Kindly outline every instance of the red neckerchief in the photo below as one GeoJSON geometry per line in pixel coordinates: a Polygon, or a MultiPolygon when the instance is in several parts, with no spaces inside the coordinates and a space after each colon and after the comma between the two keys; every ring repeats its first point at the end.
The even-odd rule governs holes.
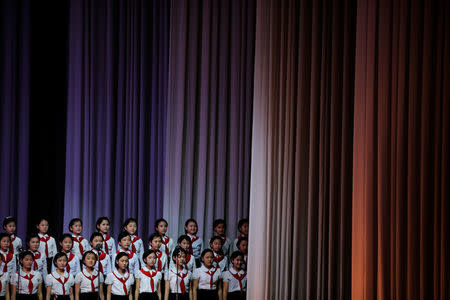
{"type": "Polygon", "coordinates": [[[192,253],[193,255],[193,250],[192,245],[195,241],[199,239],[199,236],[194,236],[192,237],[191,238],[191,242],[189,246],[189,250],[191,254],[192,253]]]}
{"type": "Polygon", "coordinates": [[[4,265],[3,271],[5,274],[8,270],[7,264],[12,260],[14,256],[13,252],[9,251],[4,255],[5,254],[0,254],[1,261],[5,264],[4,265]]]}
{"type": "Polygon", "coordinates": [[[120,277],[120,279],[115,273],[114,271],[113,274],[121,283],[122,281],[123,287],[123,288],[125,295],[128,295],[127,287],[126,286],[126,281],[128,280],[130,275],[128,273],[128,277],[124,278],[120,277]]]}
{"type": "Polygon", "coordinates": [[[245,272],[241,275],[237,274],[240,272],[238,272],[234,274],[233,274],[230,269],[230,274],[235,278],[238,280],[240,288],[241,294],[243,294],[242,282],[241,282],[244,277],[246,276],[246,272],[244,271],[245,272]]]}
{"type": "Polygon", "coordinates": [[[33,270],[36,270],[34,271],[38,270],[38,267],[37,260],[41,258],[41,253],[39,251],[35,251],[37,252],[33,253],[34,258],[33,265],[33,270]]]}
{"type": "Polygon", "coordinates": [[[166,245],[165,246],[165,252],[168,257],[169,257],[169,253],[170,255],[169,251],[168,244],[170,240],[170,238],[164,235],[162,237],[162,244],[166,245]]]}
{"type": "MultiPolygon", "coordinates": [[[[11,239],[10,248],[9,250],[13,252],[14,252],[14,248],[13,243],[16,239],[18,237],[13,234],[12,233],[10,237],[11,239]]],[[[1,287],[0,289],[1,291],[1,287]]]]}
{"type": "Polygon", "coordinates": [[[137,235],[136,235],[131,242],[131,244],[132,252],[137,253],[136,251],[137,251],[136,247],[135,247],[134,243],[140,239],[137,235]]]}
{"type": "Polygon", "coordinates": [[[216,255],[218,256],[214,256],[214,261],[218,264],[226,257],[222,254],[218,255],[220,254],[216,255]]]}
{"type": "Polygon", "coordinates": [[[45,243],[45,251],[46,257],[49,257],[48,248],[48,241],[50,240],[50,236],[46,235],[42,235],[44,236],[40,237],[40,241],[45,243]]]}
{"type": "Polygon", "coordinates": [[[219,235],[219,237],[221,237],[223,241],[223,243],[224,245],[227,239],[226,236],[223,236],[219,235]]]}
{"type": "Polygon", "coordinates": [[[211,269],[210,269],[206,272],[205,273],[209,275],[210,275],[210,289],[212,289],[213,283],[213,277],[215,273],[218,269],[218,268],[211,267],[211,269]]]}
{"type": "Polygon", "coordinates": [[[120,251],[124,249],[120,249],[115,253],[118,254],[121,252],[123,252],[127,253],[129,259],[133,259],[131,258],[135,255],[134,254],[133,252],[128,250],[126,251],[120,251]]]}
{"type": "Polygon", "coordinates": [[[79,250],[82,256],[84,253],[84,249],[81,243],[84,239],[84,238],[80,236],[76,237],[77,236],[72,236],[74,240],[74,241],[78,242],[78,243],[79,250]]]}
{"type": "Polygon", "coordinates": [[[100,251],[100,255],[99,253],[94,252],[96,255],[99,266],[98,268],[100,273],[104,274],[103,269],[103,267],[101,261],[105,259],[106,257],[106,253],[100,251]]]}
{"type": "Polygon", "coordinates": [[[184,271],[180,272],[173,272],[173,270],[170,271],[175,274],[179,277],[180,277],[181,281],[180,279],[180,288],[183,296],[186,292],[186,289],[184,281],[184,279],[188,274],[188,272],[184,273],[182,272],[184,271]]]}
{"type": "MultiPolygon", "coordinates": [[[[23,276],[19,275],[23,278],[29,280],[28,286],[29,294],[31,295],[33,290],[33,286],[34,286],[32,282],[32,278],[35,276],[32,274],[28,274],[25,276],[23,276]]],[[[20,270],[19,273],[20,275],[20,270]]],[[[19,288],[20,290],[20,287],[19,288]]]]}
{"type": "Polygon", "coordinates": [[[104,236],[104,245],[105,251],[108,255],[109,254],[109,250],[108,246],[107,241],[111,239],[111,237],[107,232],[104,236]]]}
{"type": "Polygon", "coordinates": [[[153,278],[157,273],[159,271],[155,270],[150,270],[154,272],[151,273],[150,271],[146,271],[143,267],[140,271],[145,275],[150,278],[150,283],[152,291],[153,292],[155,291],[154,284],[154,280],[153,278]]]}
{"type": "Polygon", "coordinates": [[[99,274],[98,272],[96,276],[93,275],[95,274],[91,274],[89,277],[84,273],[84,269],[82,272],[82,273],[85,277],[91,281],[91,286],[92,292],[95,292],[95,288],[94,281],[99,275],[99,274]]]}
{"type": "Polygon", "coordinates": [[[157,267],[158,271],[161,271],[162,269],[162,263],[161,258],[163,253],[162,252],[158,250],[156,254],[158,260],[157,265],[158,263],[157,267]]]}
{"type": "Polygon", "coordinates": [[[241,234],[237,237],[238,241],[240,238],[247,237],[246,235],[242,234],[241,234]]]}
{"type": "Polygon", "coordinates": [[[65,279],[63,280],[62,281],[61,277],[57,278],[52,274],[54,273],[50,274],[62,285],[63,295],[65,295],[65,284],[68,280],[70,276],[69,273],[67,277],[62,277],[65,279]]]}

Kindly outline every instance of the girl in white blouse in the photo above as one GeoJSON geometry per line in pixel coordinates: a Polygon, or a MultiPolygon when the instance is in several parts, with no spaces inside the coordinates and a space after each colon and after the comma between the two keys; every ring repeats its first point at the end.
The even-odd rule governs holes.
{"type": "Polygon", "coordinates": [[[136,273],[136,291],[135,300],[159,300],[161,297],[161,287],[160,282],[162,278],[162,273],[158,271],[155,265],[157,260],[156,251],[149,249],[144,252],[142,259],[145,265],[136,273]]]}
{"type": "Polygon", "coordinates": [[[68,259],[65,253],[59,252],[54,256],[53,260],[56,270],[49,274],[46,279],[47,292],[46,295],[46,300],[54,299],[63,300],[73,300],[73,293],[74,277],[69,273],[66,270],[68,259]]]}
{"type": "Polygon", "coordinates": [[[223,300],[245,300],[246,298],[247,275],[245,270],[242,269],[242,265],[244,260],[244,255],[238,251],[234,251],[230,257],[233,267],[229,270],[223,273],[223,300]]]}
{"type": "Polygon", "coordinates": [[[203,263],[201,267],[194,270],[192,278],[193,280],[193,300],[222,300],[222,274],[220,268],[213,267],[214,257],[214,252],[210,249],[204,249],[201,254],[201,259],[203,263]]]}
{"type": "Polygon", "coordinates": [[[43,279],[40,272],[32,270],[32,268],[34,261],[34,254],[30,251],[26,251],[19,254],[19,262],[22,267],[18,273],[14,273],[11,277],[10,281],[11,287],[11,300],[43,300],[42,289],[42,285],[43,279]]]}
{"type": "Polygon", "coordinates": [[[128,268],[129,260],[127,252],[119,252],[115,257],[114,261],[115,263],[115,270],[111,273],[107,275],[105,282],[107,286],[107,300],[131,300],[133,299],[131,286],[134,284],[134,276],[128,272],[128,268]]]}
{"type": "Polygon", "coordinates": [[[104,300],[103,285],[104,280],[102,272],[97,271],[94,267],[97,262],[97,255],[92,251],[87,251],[83,254],[82,261],[85,268],[75,276],[75,300],[97,300],[99,296],[101,300],[104,300]]]}
{"type": "Polygon", "coordinates": [[[165,278],[165,300],[176,300],[174,299],[183,300],[189,300],[191,288],[190,287],[191,272],[184,267],[186,258],[186,251],[180,247],[176,247],[172,255],[172,259],[176,264],[167,272],[167,276],[165,278]]]}

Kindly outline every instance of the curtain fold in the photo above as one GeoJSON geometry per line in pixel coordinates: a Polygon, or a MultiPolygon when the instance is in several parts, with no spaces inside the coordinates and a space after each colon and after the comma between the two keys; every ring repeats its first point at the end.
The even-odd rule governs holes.
{"type": "Polygon", "coordinates": [[[328,5],[324,2],[296,1],[259,1],[257,7],[253,132],[251,174],[249,263],[248,270],[248,299],[349,299],[351,289],[350,274],[351,218],[347,217],[352,205],[351,193],[353,108],[353,96],[356,1],[346,1],[340,6],[328,5]]]}
{"type": "Polygon", "coordinates": [[[118,235],[122,221],[129,217],[138,218],[138,232],[145,240],[153,230],[153,223],[162,213],[165,148],[165,132],[168,62],[169,4],[165,1],[77,1],[70,3],[69,46],[68,62],[69,66],[65,201],[64,206],[64,228],[65,232],[71,218],[82,217],[84,224],[84,232],[89,234],[95,230],[95,220],[101,216],[109,216],[112,220],[111,232],[118,235]]]}
{"type": "Polygon", "coordinates": [[[0,3],[0,124],[0,205],[1,209],[0,216],[1,221],[5,216],[14,216],[18,218],[17,234],[24,236],[26,232],[28,220],[27,216],[29,172],[30,114],[30,44],[31,40],[30,31],[30,1],[11,1],[7,0],[0,3]]]}
{"type": "Polygon", "coordinates": [[[224,218],[228,223],[227,234],[233,238],[237,232],[237,220],[248,215],[252,110],[255,1],[173,1],[171,8],[169,73],[166,157],[164,191],[164,216],[169,222],[169,235],[175,237],[184,232],[184,222],[192,217],[197,220],[199,227],[199,234],[207,242],[211,236],[213,219],[224,218]]]}

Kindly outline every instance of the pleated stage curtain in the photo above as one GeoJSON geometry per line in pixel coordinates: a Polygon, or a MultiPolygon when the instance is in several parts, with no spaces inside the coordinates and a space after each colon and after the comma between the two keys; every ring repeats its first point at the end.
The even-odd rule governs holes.
{"type": "Polygon", "coordinates": [[[89,236],[95,229],[95,220],[102,216],[112,217],[112,234],[118,235],[121,223],[128,217],[138,218],[138,233],[145,241],[153,229],[153,222],[162,215],[165,147],[165,125],[167,100],[169,11],[169,3],[165,1],[70,1],[70,13],[68,61],[69,65],[65,200],[64,205],[64,231],[72,217],[81,217],[84,222],[84,233],[89,236]]]}
{"type": "Polygon", "coordinates": [[[237,220],[248,215],[253,83],[253,65],[255,13],[255,1],[173,1],[171,8],[170,58],[167,114],[166,150],[164,192],[164,217],[169,221],[169,235],[175,237],[184,232],[184,223],[189,218],[195,218],[199,226],[199,234],[206,242],[211,238],[213,219],[224,218],[228,223],[227,234],[233,238],[237,235],[237,220]]]}
{"type": "Polygon", "coordinates": [[[248,275],[248,299],[349,299],[351,290],[350,274],[351,250],[352,164],[352,153],[354,56],[356,3],[352,1],[344,1],[340,6],[328,6],[318,1],[259,1],[257,7],[253,130],[251,175],[249,258],[248,275]]]}

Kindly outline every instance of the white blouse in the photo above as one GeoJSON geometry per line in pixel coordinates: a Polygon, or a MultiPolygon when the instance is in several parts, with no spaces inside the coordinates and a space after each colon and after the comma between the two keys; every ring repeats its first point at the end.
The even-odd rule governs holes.
{"type": "Polygon", "coordinates": [[[105,283],[107,285],[111,285],[111,292],[112,294],[122,296],[127,295],[130,293],[131,287],[134,283],[134,276],[131,274],[127,272],[123,275],[122,275],[117,271],[112,271],[114,272],[108,274],[106,278],[105,283]]]}
{"type": "MultiPolygon", "coordinates": [[[[137,255],[130,250],[124,251],[124,250],[120,248],[113,256],[113,257],[112,261],[115,262],[115,259],[117,255],[121,252],[125,252],[128,254],[129,262],[128,269],[130,273],[135,274],[139,269],[139,262],[137,258],[137,255]]],[[[114,266],[113,271],[117,270],[114,262],[114,266]]]]}
{"type": "Polygon", "coordinates": [[[5,296],[6,292],[6,286],[9,282],[10,281],[10,277],[8,273],[4,273],[1,269],[0,272],[0,296],[5,296]]]}
{"type": "Polygon", "coordinates": [[[173,293],[182,293],[181,283],[183,280],[186,294],[189,290],[189,284],[191,277],[192,273],[186,269],[183,269],[183,271],[179,271],[175,268],[171,268],[170,271],[167,272],[167,276],[166,281],[170,281],[170,291],[173,293]]]}
{"type": "Polygon", "coordinates": [[[73,242],[72,253],[74,253],[78,258],[80,261],[82,258],[82,256],[86,251],[91,250],[90,244],[89,244],[88,240],[87,240],[80,235],[78,237],[72,234],[73,242]]]}
{"type": "Polygon", "coordinates": [[[40,243],[39,246],[38,251],[47,257],[51,258],[58,253],[55,239],[47,234],[43,235],[39,233],[38,235],[40,239],[40,243]],[[46,251],[47,248],[47,253],[46,251]]]}
{"type": "Polygon", "coordinates": [[[223,282],[228,282],[228,292],[229,292],[241,291],[241,284],[242,286],[242,291],[246,291],[247,278],[246,273],[243,269],[238,272],[235,271],[237,270],[231,269],[230,270],[225,272],[223,275],[223,282]],[[235,276],[239,277],[241,283],[239,283],[239,281],[235,276]]]}
{"type": "Polygon", "coordinates": [[[140,290],[139,288],[140,293],[152,293],[157,291],[157,288],[162,278],[162,273],[154,269],[150,270],[145,265],[143,268],[136,273],[136,279],[140,279],[140,290]]]}
{"type": "MultiPolygon", "coordinates": [[[[65,253],[68,258],[68,262],[66,267],[66,271],[75,277],[81,270],[80,263],[76,255],[71,252],[67,253],[65,253]]],[[[57,270],[54,264],[52,262],[52,272],[57,270]]]]}
{"type": "Polygon", "coordinates": [[[201,257],[201,253],[203,250],[203,239],[200,237],[196,235],[194,236],[187,234],[191,239],[191,247],[195,258],[198,259],[201,257]]]}
{"type": "Polygon", "coordinates": [[[99,288],[99,282],[103,284],[104,280],[103,274],[100,273],[96,270],[94,270],[92,274],[90,273],[85,269],[84,270],[78,273],[75,277],[75,284],[80,284],[80,293],[85,293],[98,292],[99,288]]]}
{"type": "Polygon", "coordinates": [[[212,267],[208,270],[203,264],[201,267],[195,270],[194,271],[192,277],[193,280],[198,280],[198,289],[207,290],[213,290],[217,289],[217,286],[218,282],[222,277],[222,273],[220,269],[218,268],[212,267]]]}
{"type": "Polygon", "coordinates": [[[11,251],[3,252],[5,251],[0,250],[1,259],[0,262],[0,268],[2,272],[7,272],[10,276],[15,273],[16,273],[16,255],[11,251]]]}
{"type": "Polygon", "coordinates": [[[25,273],[21,268],[20,273],[20,280],[18,275],[18,273],[14,273],[11,277],[10,281],[11,285],[15,285],[16,287],[19,283],[19,285],[17,289],[17,293],[20,294],[36,294],[38,291],[38,287],[43,281],[43,279],[40,273],[32,270],[30,273],[25,273]],[[31,289],[31,293],[30,293],[30,289],[31,289]]]}
{"type": "Polygon", "coordinates": [[[22,240],[17,236],[13,234],[12,236],[11,234],[11,241],[14,251],[15,254],[17,255],[19,253],[19,249],[23,248],[22,247],[22,240]]]}
{"type": "Polygon", "coordinates": [[[51,287],[51,294],[54,295],[70,295],[71,288],[74,284],[74,279],[73,275],[70,274],[65,271],[63,276],[60,275],[55,271],[48,275],[47,276],[46,281],[46,285],[47,287],[51,287]]]}
{"type": "MultiPolygon", "coordinates": [[[[114,238],[112,237],[108,234],[104,234],[103,236],[104,240],[103,246],[103,250],[112,258],[112,254],[116,252],[116,247],[114,238]]],[[[114,263],[113,261],[112,263],[114,263]]]]}

